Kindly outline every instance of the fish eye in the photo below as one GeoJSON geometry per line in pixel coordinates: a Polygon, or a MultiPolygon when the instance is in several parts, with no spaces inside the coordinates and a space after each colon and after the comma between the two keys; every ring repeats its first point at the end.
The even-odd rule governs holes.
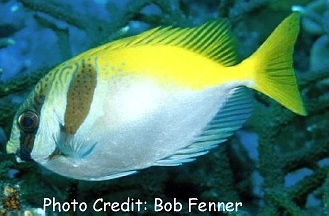
{"type": "Polygon", "coordinates": [[[25,132],[32,132],[36,130],[39,124],[39,118],[37,114],[31,111],[25,111],[19,116],[18,121],[19,127],[25,132]]]}

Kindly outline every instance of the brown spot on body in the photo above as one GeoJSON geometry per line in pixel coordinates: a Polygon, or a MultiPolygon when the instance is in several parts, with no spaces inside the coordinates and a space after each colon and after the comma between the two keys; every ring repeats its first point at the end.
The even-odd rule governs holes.
{"type": "Polygon", "coordinates": [[[67,101],[65,114],[64,121],[64,131],[68,134],[75,134],[78,129],[85,119],[89,112],[90,108],[93,98],[94,91],[97,83],[97,78],[96,67],[95,63],[88,59],[87,63],[83,60],[77,65],[77,69],[71,80],[68,92],[67,93],[67,101]]]}

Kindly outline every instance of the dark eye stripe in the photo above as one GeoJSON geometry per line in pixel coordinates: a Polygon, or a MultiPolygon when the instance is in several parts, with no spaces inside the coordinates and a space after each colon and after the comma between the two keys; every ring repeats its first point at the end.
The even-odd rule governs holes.
{"type": "Polygon", "coordinates": [[[30,154],[32,151],[34,143],[35,135],[39,126],[39,117],[36,113],[29,110],[26,111],[25,111],[19,116],[18,120],[18,124],[20,128],[20,148],[18,153],[20,158],[23,160],[31,160],[31,158],[30,154]]]}
{"type": "Polygon", "coordinates": [[[40,121],[40,111],[44,103],[45,97],[47,93],[48,89],[50,85],[50,80],[53,80],[53,76],[59,71],[55,69],[51,71],[42,79],[38,83],[30,94],[27,99],[22,105],[19,112],[21,112],[17,119],[16,118],[19,131],[19,147],[16,147],[16,152],[22,160],[30,160],[31,158],[30,154],[32,151],[36,134],[38,130],[40,121]]]}
{"type": "Polygon", "coordinates": [[[35,134],[33,133],[22,133],[20,137],[20,142],[21,144],[19,154],[20,159],[26,161],[31,160],[31,155],[30,155],[32,151],[34,144],[35,134]]]}

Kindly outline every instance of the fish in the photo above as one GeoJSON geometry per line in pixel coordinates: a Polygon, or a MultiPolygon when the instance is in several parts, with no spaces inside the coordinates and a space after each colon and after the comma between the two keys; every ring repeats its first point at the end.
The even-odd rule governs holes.
{"type": "Polygon", "coordinates": [[[175,166],[190,162],[203,155],[229,138],[237,130],[241,128],[253,109],[253,101],[252,89],[269,97],[296,114],[305,116],[307,113],[298,86],[293,64],[294,45],[298,35],[300,14],[295,11],[280,23],[260,47],[251,56],[237,63],[236,44],[227,20],[210,21],[200,26],[188,28],[168,27],[158,27],[139,34],[104,44],[86,51],[55,67],[40,80],[18,109],[13,121],[11,135],[6,147],[8,154],[15,154],[18,162],[33,161],[57,174],[70,178],[91,181],[102,181],[130,175],[152,166],[175,166]]]}

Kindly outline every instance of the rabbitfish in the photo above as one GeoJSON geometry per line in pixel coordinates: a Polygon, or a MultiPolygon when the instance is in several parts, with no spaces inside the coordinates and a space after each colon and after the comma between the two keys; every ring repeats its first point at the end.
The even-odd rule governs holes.
{"type": "Polygon", "coordinates": [[[17,111],[14,121],[11,136],[7,146],[7,152],[16,154],[18,161],[32,160],[52,171],[61,175],[76,179],[91,180],[105,180],[128,175],[151,166],[172,166],[191,161],[227,139],[234,131],[240,128],[251,112],[252,106],[252,98],[248,88],[254,89],[272,98],[290,110],[301,115],[307,115],[297,86],[295,74],[292,65],[292,57],[294,46],[299,30],[299,13],[293,13],[280,24],[263,44],[248,58],[239,63],[236,62],[235,44],[226,21],[213,21],[194,28],[156,28],[137,35],[105,44],[87,51],[57,66],[42,78],[17,111]]]}

